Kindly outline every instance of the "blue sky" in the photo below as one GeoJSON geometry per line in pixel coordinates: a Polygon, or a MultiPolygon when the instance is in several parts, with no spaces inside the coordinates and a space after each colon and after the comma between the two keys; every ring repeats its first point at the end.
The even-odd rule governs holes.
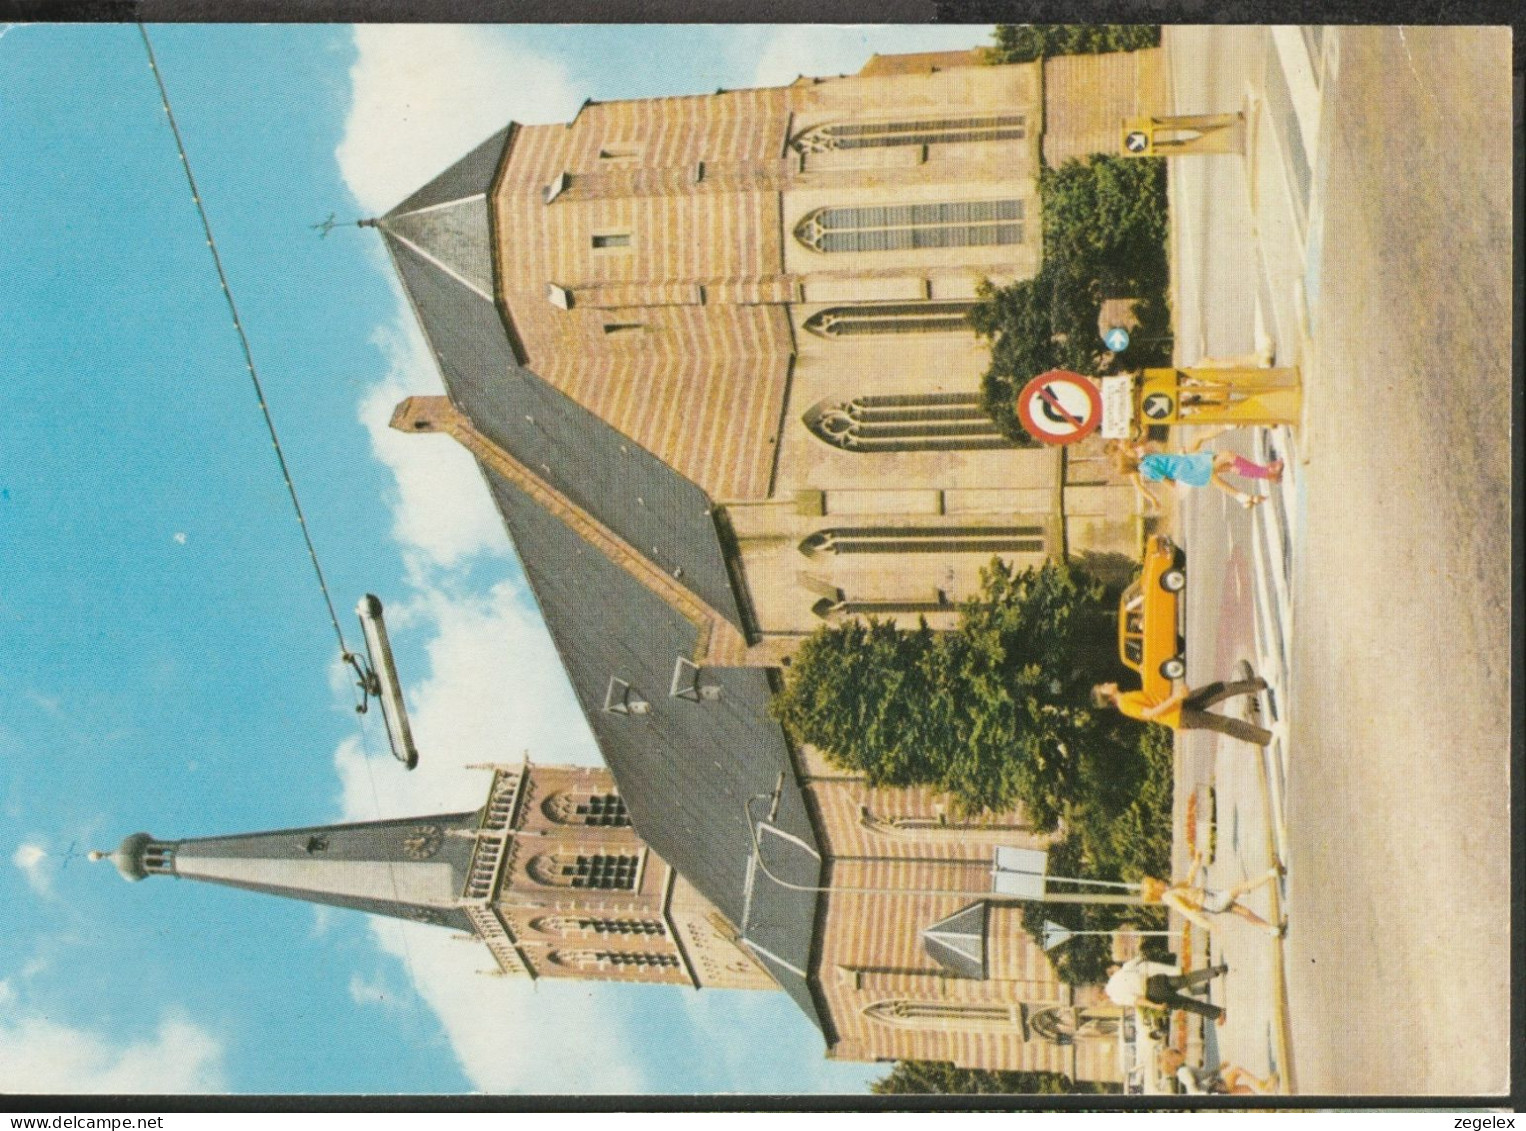
{"type": "Polygon", "coordinates": [[[443,437],[396,437],[384,424],[399,397],[440,386],[373,232],[341,227],[322,240],[311,224],[380,214],[505,122],[565,121],[583,100],[690,93],[855,71],[869,54],[987,43],[986,28],[156,27],[150,33],[346,637],[360,642],[351,609],[366,591],[384,599],[424,763],[411,775],[391,760],[379,722],[356,719],[332,632],[257,406],[135,26],[25,26],[0,33],[0,466],[0,853],[0,1092],[860,1092],[884,1067],[826,1063],[817,1034],[783,995],[520,982],[478,976],[492,961],[446,932],[198,884],[153,880],[131,886],[81,855],[142,829],[170,838],[476,807],[485,782],[468,762],[598,760],[472,462],[443,437]]]}

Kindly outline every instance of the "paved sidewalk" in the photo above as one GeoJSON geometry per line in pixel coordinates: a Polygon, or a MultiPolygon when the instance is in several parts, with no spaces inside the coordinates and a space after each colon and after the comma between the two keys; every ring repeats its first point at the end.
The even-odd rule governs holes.
{"type": "Polygon", "coordinates": [[[1189,683],[1219,678],[1245,659],[1274,685],[1262,709],[1277,738],[1264,760],[1190,732],[1178,737],[1178,819],[1197,796],[1201,838],[1216,810],[1214,885],[1227,886],[1277,856],[1289,867],[1282,893],[1291,924],[1285,945],[1260,949],[1236,925],[1215,934],[1215,956],[1229,955],[1229,1023],[1217,1035],[1223,1057],[1259,1073],[1274,1062],[1291,1090],[1311,1094],[1491,1094],[1508,1085],[1509,859],[1509,622],[1510,40],[1508,30],[1472,28],[1167,28],[1165,34],[1175,113],[1247,112],[1245,154],[1172,159],[1173,300],[1179,362],[1252,352],[1262,335],[1303,374],[1305,415],[1297,428],[1247,429],[1229,438],[1247,456],[1282,455],[1290,469],[1268,502],[1247,517],[1212,491],[1182,492],[1179,526],[1189,557],[1189,683]]]}
{"type": "MultiPolygon", "coordinates": [[[[1207,884],[1230,888],[1287,859],[1285,813],[1291,624],[1291,544],[1297,506],[1295,433],[1286,429],[1241,429],[1212,443],[1260,461],[1281,458],[1292,467],[1280,485],[1257,485],[1270,499],[1248,515],[1234,515],[1214,490],[1193,492],[1180,517],[1195,592],[1189,604],[1189,684],[1196,686],[1249,667],[1271,686],[1258,705],[1259,721],[1276,735],[1266,751],[1196,734],[1178,737],[1178,841],[1174,866],[1185,873],[1194,847],[1208,854],[1207,884]],[[1184,827],[1188,797],[1193,799],[1195,827],[1184,827]]],[[[1215,113],[1239,109],[1246,117],[1244,154],[1177,158],[1171,166],[1172,268],[1178,364],[1190,365],[1206,357],[1241,356],[1272,347],[1278,365],[1298,365],[1306,351],[1289,267],[1303,255],[1293,195],[1277,180],[1287,176],[1276,114],[1298,112],[1267,95],[1266,86],[1289,88],[1273,33],[1265,28],[1168,28],[1165,35],[1174,113],[1215,113]]],[[[1194,928],[1187,945],[1194,963],[1228,960],[1232,971],[1223,998],[1231,1013],[1224,1027],[1191,1041],[1189,1054],[1246,1067],[1256,1075],[1279,1074],[1284,1091],[1296,1086],[1287,1010],[1287,979],[1282,944],[1227,916],[1211,940],[1194,928]]],[[[1281,884],[1252,895],[1251,906],[1265,919],[1278,922],[1287,909],[1281,884]]],[[[1308,99],[1308,75],[1290,84],[1300,89],[1305,121],[1316,129],[1308,99]]],[[[1190,441],[1196,430],[1184,427],[1179,440],[1190,441]]]]}

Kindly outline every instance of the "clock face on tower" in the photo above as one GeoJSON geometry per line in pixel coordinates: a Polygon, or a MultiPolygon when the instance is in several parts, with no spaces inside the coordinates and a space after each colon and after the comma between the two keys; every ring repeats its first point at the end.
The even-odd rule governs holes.
{"type": "Polygon", "coordinates": [[[442,828],[437,825],[418,825],[409,830],[405,835],[402,842],[402,850],[405,856],[412,860],[425,860],[433,856],[439,849],[443,838],[442,828]]]}

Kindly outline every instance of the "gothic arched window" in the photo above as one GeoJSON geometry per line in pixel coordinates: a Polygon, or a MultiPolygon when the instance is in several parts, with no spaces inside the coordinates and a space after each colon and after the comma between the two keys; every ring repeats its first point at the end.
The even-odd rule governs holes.
{"type": "Polygon", "coordinates": [[[976,526],[877,526],[831,528],[813,533],[799,543],[799,550],[808,557],[831,554],[946,553],[977,552],[987,554],[1002,553],[1044,553],[1043,527],[1037,525],[984,527],[976,526]]]}
{"type": "Polygon", "coordinates": [[[680,964],[678,957],[672,954],[655,954],[586,950],[554,951],[548,956],[551,962],[563,966],[581,970],[620,968],[677,968],[680,964]]]}
{"type": "Polygon", "coordinates": [[[600,956],[613,966],[675,968],[680,964],[677,956],[672,954],[657,954],[622,952],[601,952],[600,956]]]}
{"type": "Polygon", "coordinates": [[[860,806],[860,822],[862,826],[877,834],[911,838],[926,837],[930,834],[947,835],[958,838],[980,833],[1009,838],[1014,832],[1029,832],[1031,827],[1021,813],[1011,815],[1006,823],[989,820],[950,820],[944,812],[931,815],[877,814],[867,806],[860,806]]]}
{"type": "Polygon", "coordinates": [[[530,925],[532,929],[543,933],[568,936],[627,935],[634,936],[666,936],[667,930],[663,923],[654,919],[622,919],[579,916],[553,915],[536,918],[530,925]]]}
{"type": "Polygon", "coordinates": [[[922,145],[1021,139],[1026,137],[1026,119],[1023,114],[978,117],[959,117],[877,122],[830,123],[813,127],[796,136],[790,144],[799,153],[909,145],[922,145]]]}
{"type": "Polygon", "coordinates": [[[873,1003],[864,1009],[865,1016],[879,1023],[902,1028],[975,1030],[979,1031],[1014,1030],[1021,1032],[1021,1006],[950,1001],[930,1002],[901,999],[890,999],[873,1003]]]}
{"type": "Polygon", "coordinates": [[[1037,441],[1017,442],[1002,435],[973,392],[859,396],[844,402],[823,401],[809,409],[802,419],[807,428],[820,439],[836,447],[855,452],[880,452],[993,449],[1037,446],[1037,441]]]}
{"type": "MultiPolygon", "coordinates": [[[[148,873],[173,874],[175,849],[174,845],[158,842],[149,842],[144,848],[142,856],[142,866],[148,873]]],[[[326,847],[327,838],[322,838],[326,847]]]]}
{"type": "Polygon", "coordinates": [[[1024,241],[1022,200],[989,200],[941,203],[817,208],[800,221],[795,228],[796,238],[807,247],[823,252],[862,252],[1020,244],[1024,241]]]}
{"type": "Polygon", "coordinates": [[[557,965],[578,969],[597,969],[604,965],[600,960],[600,953],[590,950],[570,950],[568,951],[554,951],[548,955],[549,961],[557,965]]]}
{"type": "Polygon", "coordinates": [[[846,617],[856,615],[886,617],[917,614],[923,616],[952,611],[955,607],[940,595],[938,600],[890,599],[858,600],[821,598],[812,605],[813,614],[824,620],[835,623],[846,617]]]}
{"type": "Polygon", "coordinates": [[[528,868],[529,875],[538,882],[554,886],[611,890],[634,890],[640,858],[637,854],[579,854],[556,853],[534,857],[528,868]]]}
{"type": "Polygon", "coordinates": [[[938,302],[882,303],[835,307],[821,311],[809,318],[804,324],[805,330],[824,337],[837,337],[896,334],[974,332],[966,317],[975,304],[969,301],[938,302]]]}
{"type": "Polygon", "coordinates": [[[562,824],[575,824],[602,827],[628,827],[631,822],[623,800],[615,793],[588,793],[572,791],[565,791],[554,794],[543,804],[542,809],[548,818],[562,824]]]}

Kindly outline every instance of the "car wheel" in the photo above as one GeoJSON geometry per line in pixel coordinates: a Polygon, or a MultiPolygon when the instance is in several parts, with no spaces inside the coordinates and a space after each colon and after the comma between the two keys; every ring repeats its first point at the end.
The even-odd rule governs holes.
{"type": "Polygon", "coordinates": [[[1185,674],[1185,662],[1183,658],[1178,656],[1162,662],[1159,669],[1161,675],[1166,679],[1173,680],[1184,678],[1185,674]]]}
{"type": "Polygon", "coordinates": [[[1172,568],[1163,573],[1160,578],[1160,586],[1168,592],[1179,592],[1185,587],[1186,579],[1184,571],[1179,568],[1172,568]]]}

